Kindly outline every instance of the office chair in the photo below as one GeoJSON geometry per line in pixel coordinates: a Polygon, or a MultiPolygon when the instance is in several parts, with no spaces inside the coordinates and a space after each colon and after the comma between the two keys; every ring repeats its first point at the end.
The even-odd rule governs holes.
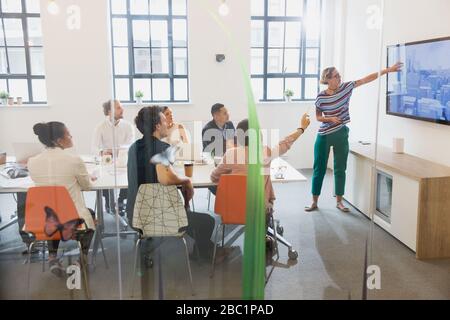
{"type": "Polygon", "coordinates": [[[224,245],[225,225],[245,225],[246,221],[246,192],[247,190],[246,185],[247,177],[244,175],[228,175],[223,175],[220,177],[215,200],[214,212],[222,217],[220,224],[216,227],[215,234],[214,248],[212,262],[211,272],[210,276],[213,277],[215,269],[215,262],[219,230],[222,226],[222,249],[224,245]]]}
{"type": "Polygon", "coordinates": [[[139,188],[134,207],[132,223],[132,228],[138,231],[138,239],[135,246],[135,252],[131,294],[133,297],[134,291],[135,276],[137,269],[138,257],[138,253],[142,240],[153,237],[175,237],[181,239],[184,243],[186,258],[186,262],[189,276],[192,295],[195,295],[193,284],[191,268],[189,258],[189,254],[185,238],[188,222],[184,202],[180,193],[175,185],[169,186],[165,186],[157,183],[151,184],[142,184],[139,188]]]}
{"type": "MultiPolygon", "coordinates": [[[[221,216],[222,220],[220,225],[216,228],[219,229],[222,225],[222,247],[224,244],[224,233],[226,224],[230,224],[245,225],[246,205],[246,185],[247,177],[244,175],[234,175],[221,175],[219,182],[215,202],[215,207],[214,212],[221,216]]],[[[279,256],[279,250],[278,243],[285,245],[288,249],[288,258],[295,261],[298,257],[298,253],[293,249],[291,244],[281,235],[276,231],[281,230],[283,233],[283,229],[279,224],[279,220],[273,219],[273,211],[268,213],[268,226],[267,233],[274,238],[276,254],[279,256]]],[[[216,247],[215,245],[213,256],[211,276],[214,274],[216,247]]],[[[216,229],[216,239],[215,243],[217,244],[217,239],[218,233],[216,229]]]]}
{"type": "Polygon", "coordinates": [[[87,230],[87,226],[83,219],[80,219],[79,215],[71,197],[66,188],[62,186],[43,186],[41,187],[33,187],[28,190],[27,195],[25,213],[25,223],[23,232],[27,233],[32,242],[28,245],[28,254],[27,299],[29,294],[30,282],[31,260],[31,253],[34,246],[38,243],[44,242],[43,249],[45,253],[45,241],[58,240],[68,240],[63,238],[63,227],[67,222],[78,220],[77,226],[84,225],[86,230],[77,230],[73,239],[77,241],[80,252],[80,262],[85,292],[88,299],[91,297],[88,281],[85,257],[82,253],[82,249],[80,240],[80,236],[87,230]],[[58,221],[57,231],[53,234],[49,236],[46,232],[46,223],[47,225],[46,212],[47,208],[51,208],[56,213],[58,221]]]}

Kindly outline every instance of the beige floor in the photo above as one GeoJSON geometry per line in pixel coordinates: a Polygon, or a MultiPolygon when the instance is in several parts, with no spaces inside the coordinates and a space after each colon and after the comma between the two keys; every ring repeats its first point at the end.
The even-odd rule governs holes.
{"type": "MultiPolygon", "coordinates": [[[[276,215],[281,221],[286,235],[300,255],[298,261],[289,261],[286,247],[280,247],[280,259],[273,263],[274,267],[265,291],[266,299],[362,299],[365,248],[370,222],[354,209],[348,214],[337,212],[334,207],[334,199],[331,195],[331,176],[327,176],[319,212],[305,213],[302,208],[309,202],[309,183],[301,183],[276,186],[276,215]]],[[[217,267],[214,277],[210,278],[210,261],[196,260],[193,254],[191,260],[196,296],[191,296],[182,242],[174,239],[167,241],[160,246],[161,262],[160,274],[156,257],[154,267],[148,270],[149,278],[146,284],[149,292],[148,299],[239,299],[241,295],[242,239],[240,235],[229,255],[217,267]]],[[[417,261],[412,251],[375,225],[370,263],[381,267],[381,290],[368,290],[368,299],[450,299],[450,260],[417,261]]],[[[96,268],[90,268],[90,285],[93,299],[142,299],[141,280],[138,274],[133,278],[133,237],[117,238],[104,239],[107,258],[110,266],[107,270],[100,254],[97,258],[96,268]],[[120,293],[117,243],[120,243],[121,289],[120,293]],[[135,293],[131,297],[131,282],[135,280],[135,293]]],[[[26,297],[26,282],[27,266],[23,264],[25,258],[19,253],[24,249],[17,237],[17,225],[0,232],[0,299],[22,299],[26,297]]],[[[33,299],[85,299],[84,292],[79,290],[68,290],[64,279],[57,278],[48,272],[42,272],[42,264],[38,261],[32,263],[29,297],[33,299]]],[[[14,201],[10,195],[0,195],[0,212],[5,222],[14,208],[14,201]]],[[[206,192],[201,190],[196,193],[196,211],[206,211],[206,192]]],[[[114,229],[114,217],[108,216],[108,228],[114,229]]],[[[65,255],[70,255],[71,244],[65,243],[65,255]]],[[[235,228],[228,237],[238,234],[243,230],[235,228]]],[[[93,197],[90,193],[87,200],[92,206],[93,197]]],[[[310,172],[306,171],[305,175],[310,176],[310,172]]],[[[267,272],[273,267],[268,265],[267,272]]]]}

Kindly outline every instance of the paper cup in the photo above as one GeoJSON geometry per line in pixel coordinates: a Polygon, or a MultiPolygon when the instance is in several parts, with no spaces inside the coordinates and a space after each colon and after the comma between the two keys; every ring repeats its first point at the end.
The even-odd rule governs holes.
{"type": "Polygon", "coordinates": [[[194,167],[193,163],[186,163],[184,164],[185,176],[188,177],[192,177],[193,175],[193,171],[194,167]]]}

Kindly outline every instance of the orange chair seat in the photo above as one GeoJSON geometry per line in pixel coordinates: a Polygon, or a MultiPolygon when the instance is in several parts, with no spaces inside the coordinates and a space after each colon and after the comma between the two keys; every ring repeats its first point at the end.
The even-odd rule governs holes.
{"type": "Polygon", "coordinates": [[[60,224],[64,224],[69,221],[77,219],[80,219],[79,215],[71,197],[66,188],[62,186],[44,186],[40,187],[33,187],[28,190],[27,194],[25,212],[25,221],[24,232],[32,233],[37,241],[54,240],[61,240],[61,234],[59,231],[50,236],[45,233],[46,217],[45,207],[51,208],[56,214],[60,224]]]}
{"type": "Polygon", "coordinates": [[[215,207],[215,213],[221,215],[222,220],[222,224],[236,224],[245,225],[246,221],[246,196],[247,190],[246,188],[247,176],[243,175],[235,175],[232,174],[228,175],[222,175],[220,178],[216,194],[215,207]]]}

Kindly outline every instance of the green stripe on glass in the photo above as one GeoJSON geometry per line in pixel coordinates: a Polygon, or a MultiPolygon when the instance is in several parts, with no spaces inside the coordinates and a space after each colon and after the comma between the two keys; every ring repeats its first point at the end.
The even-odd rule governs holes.
{"type": "MultiPolygon", "coordinates": [[[[265,274],[265,237],[266,229],[265,225],[264,176],[262,173],[262,143],[260,134],[256,134],[255,142],[252,138],[251,143],[256,143],[256,147],[249,147],[249,159],[258,159],[257,164],[249,164],[248,168],[247,185],[247,197],[246,220],[244,246],[242,290],[242,298],[248,300],[260,300],[264,299],[265,274]]],[[[255,102],[251,86],[250,76],[243,58],[231,33],[209,4],[202,0],[203,5],[205,9],[216,22],[227,36],[235,55],[239,62],[244,82],[247,101],[249,125],[249,129],[259,133],[260,129],[255,102]]]]}

